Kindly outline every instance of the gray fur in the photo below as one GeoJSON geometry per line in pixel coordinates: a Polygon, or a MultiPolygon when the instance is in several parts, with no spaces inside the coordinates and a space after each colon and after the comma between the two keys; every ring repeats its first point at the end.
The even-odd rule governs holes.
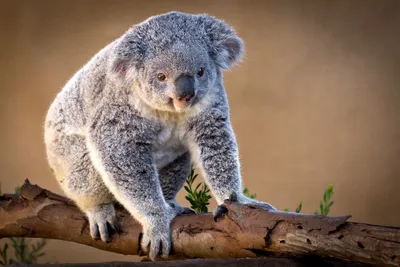
{"type": "Polygon", "coordinates": [[[143,226],[144,236],[141,244],[144,250],[149,250],[151,259],[155,259],[160,250],[165,258],[170,252],[170,223],[175,216],[188,211],[176,202],[175,197],[190,172],[191,159],[202,172],[218,203],[222,203],[233,191],[237,194],[239,202],[260,205],[269,209],[275,209],[270,205],[243,196],[236,140],[230,123],[228,102],[223,84],[222,71],[231,67],[241,59],[244,47],[242,41],[226,23],[208,15],[194,15],[177,12],[169,12],[149,19],[129,29],[126,33],[103,49],[72,77],[55,99],[48,112],[45,125],[45,140],[49,163],[66,195],[75,201],[88,217],[92,236],[107,241],[111,240],[106,224],[116,228],[115,212],[113,205],[118,200],[143,226]],[[186,108],[178,105],[174,81],[182,75],[193,77],[196,95],[186,108]],[[166,73],[166,81],[156,80],[159,72],[166,73]],[[204,68],[204,76],[197,75],[200,68],[204,68]]]}

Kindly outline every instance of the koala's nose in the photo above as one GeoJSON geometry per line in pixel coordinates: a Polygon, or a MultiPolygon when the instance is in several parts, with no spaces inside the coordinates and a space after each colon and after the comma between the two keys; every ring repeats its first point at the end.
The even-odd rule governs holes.
{"type": "Polygon", "coordinates": [[[177,100],[182,101],[188,102],[194,97],[195,93],[194,84],[195,82],[193,77],[188,75],[182,75],[175,80],[175,87],[177,95],[177,100]]]}

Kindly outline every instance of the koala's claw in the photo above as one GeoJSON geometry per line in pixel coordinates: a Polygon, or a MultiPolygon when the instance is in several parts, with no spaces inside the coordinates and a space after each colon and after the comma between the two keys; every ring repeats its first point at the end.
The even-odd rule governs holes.
{"type": "Polygon", "coordinates": [[[277,209],[268,203],[263,202],[252,199],[242,195],[238,195],[235,191],[229,197],[229,199],[224,200],[224,204],[217,206],[213,212],[213,218],[215,222],[216,222],[228,212],[228,210],[225,205],[228,205],[234,203],[239,203],[252,206],[261,208],[267,210],[275,210],[277,209]]]}
{"type": "Polygon", "coordinates": [[[89,220],[90,229],[90,233],[93,239],[97,240],[101,240],[107,243],[111,242],[111,235],[113,232],[118,234],[119,228],[116,218],[113,204],[103,204],[105,205],[100,205],[94,208],[87,210],[86,213],[89,220]]]}
{"type": "MultiPolygon", "coordinates": [[[[228,212],[228,210],[223,203],[222,205],[218,205],[213,212],[213,216],[214,222],[216,222],[228,212]]],[[[238,196],[236,192],[232,192],[228,200],[227,198],[224,202],[227,204],[232,204],[230,203],[238,202],[238,196]]]]}
{"type": "Polygon", "coordinates": [[[229,198],[229,202],[231,203],[236,202],[238,202],[238,197],[236,192],[232,192],[232,193],[229,198]]]}
{"type": "Polygon", "coordinates": [[[213,212],[213,216],[214,222],[216,222],[228,212],[228,210],[223,204],[218,206],[217,206],[213,212]]]}
{"type": "Polygon", "coordinates": [[[160,234],[154,234],[150,236],[149,234],[144,234],[141,244],[142,250],[149,255],[150,258],[153,262],[158,257],[160,252],[161,252],[161,257],[166,258],[168,257],[171,247],[171,241],[169,236],[167,236],[160,234]]]}

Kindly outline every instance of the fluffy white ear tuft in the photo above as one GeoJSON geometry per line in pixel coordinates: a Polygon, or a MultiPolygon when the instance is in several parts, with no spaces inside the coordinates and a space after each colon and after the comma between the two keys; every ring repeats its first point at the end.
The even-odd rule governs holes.
{"type": "Polygon", "coordinates": [[[143,43],[141,39],[136,37],[136,28],[132,28],[116,42],[113,55],[111,57],[111,65],[110,67],[113,74],[117,75],[117,77],[126,78],[126,76],[135,71],[135,68],[140,65],[145,55],[146,47],[143,43]]]}
{"type": "Polygon", "coordinates": [[[217,51],[215,54],[215,60],[217,64],[218,65],[223,69],[228,69],[232,66],[234,65],[242,59],[244,51],[244,48],[243,41],[239,38],[235,36],[224,40],[219,41],[216,45],[217,51]]]}
{"type": "Polygon", "coordinates": [[[205,14],[200,16],[203,21],[209,47],[209,52],[211,57],[217,65],[223,69],[228,69],[237,63],[242,59],[244,52],[244,44],[241,38],[237,36],[233,28],[223,21],[211,16],[205,14]]]}

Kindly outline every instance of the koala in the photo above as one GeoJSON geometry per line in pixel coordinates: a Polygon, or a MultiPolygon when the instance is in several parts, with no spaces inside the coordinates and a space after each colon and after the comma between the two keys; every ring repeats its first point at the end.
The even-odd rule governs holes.
{"type": "Polygon", "coordinates": [[[258,205],[266,209],[275,210],[272,205],[243,196],[237,141],[231,125],[227,96],[223,83],[223,71],[228,70],[243,58],[244,44],[231,27],[223,21],[207,14],[188,14],[180,12],[170,12],[151,17],[127,30],[124,34],[101,50],[71,77],[49,108],[45,121],[45,143],[48,162],[58,182],[65,193],[88,217],[91,237],[110,243],[112,230],[118,226],[114,205],[119,202],[142,226],[144,234],[140,246],[153,261],[159,256],[168,257],[171,247],[170,224],[174,217],[192,211],[181,206],[175,199],[190,172],[192,164],[200,170],[219,205],[232,194],[236,194],[238,203],[258,205]]]}

